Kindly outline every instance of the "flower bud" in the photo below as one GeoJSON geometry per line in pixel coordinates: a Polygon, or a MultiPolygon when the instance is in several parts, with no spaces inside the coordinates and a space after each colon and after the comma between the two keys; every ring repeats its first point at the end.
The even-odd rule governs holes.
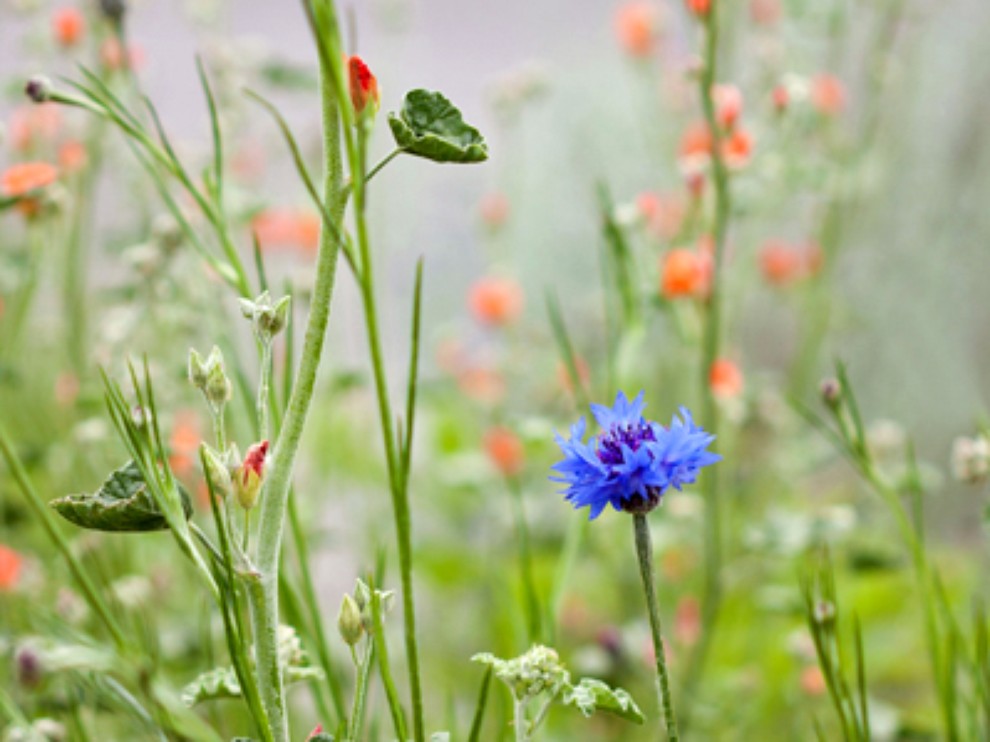
{"type": "Polygon", "coordinates": [[[109,21],[120,24],[127,9],[126,0],[99,0],[99,6],[102,13],[109,21]]]}
{"type": "Polygon", "coordinates": [[[25,86],[25,93],[34,103],[41,103],[49,101],[53,87],[51,80],[47,77],[40,75],[35,75],[29,79],[25,86]]]}
{"type": "Polygon", "coordinates": [[[208,380],[208,372],[201,356],[196,350],[191,348],[189,352],[188,367],[188,377],[191,384],[200,390],[204,389],[208,380]]]}
{"type": "Polygon", "coordinates": [[[245,455],[243,463],[236,469],[234,477],[234,492],[241,507],[248,511],[256,505],[265,473],[265,464],[269,446],[269,442],[265,440],[251,446],[245,455]]]}
{"type": "Polygon", "coordinates": [[[820,389],[820,394],[823,401],[826,405],[832,409],[837,409],[841,398],[842,391],[840,382],[834,378],[828,378],[821,382],[820,389]]]}
{"type": "Polygon", "coordinates": [[[380,103],[380,99],[377,80],[368,67],[359,56],[352,56],[347,59],[348,83],[349,91],[355,114],[360,117],[368,110],[367,116],[372,119],[377,113],[380,103]]]}
{"type": "Polygon", "coordinates": [[[337,620],[338,630],[343,641],[350,646],[354,646],[362,637],[364,630],[361,610],[355,600],[349,594],[345,594],[342,601],[337,620]]]}
{"type": "Polygon", "coordinates": [[[228,466],[220,455],[204,442],[200,448],[207,478],[212,485],[213,491],[222,499],[228,498],[235,490],[228,466]]]}
{"type": "Polygon", "coordinates": [[[18,649],[15,655],[15,663],[18,682],[23,686],[29,688],[36,687],[41,682],[44,672],[41,658],[37,650],[29,645],[25,645],[18,649]]]}
{"type": "Polygon", "coordinates": [[[253,301],[245,299],[240,299],[241,311],[243,316],[252,322],[256,336],[263,342],[268,343],[280,332],[284,329],[287,323],[291,297],[286,295],[273,304],[269,293],[265,291],[253,301]]]}
{"type": "Polygon", "coordinates": [[[232,398],[232,384],[225,372],[223,357],[219,348],[215,345],[206,361],[207,378],[203,391],[208,401],[215,407],[221,407],[232,398]]]}

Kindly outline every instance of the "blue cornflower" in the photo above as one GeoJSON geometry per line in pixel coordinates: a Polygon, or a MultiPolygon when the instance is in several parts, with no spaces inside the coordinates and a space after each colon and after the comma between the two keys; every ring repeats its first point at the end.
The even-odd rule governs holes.
{"type": "Polygon", "coordinates": [[[558,434],[554,438],[564,454],[564,459],[552,467],[561,475],[550,478],[565,484],[565,498],[577,508],[589,506],[589,519],[596,519],[608,503],[617,511],[645,513],[655,508],[669,486],[680,490],[682,485],[695,482],[700,469],[721,460],[721,456],[706,450],[715,437],[694,424],[690,412],[684,407],[680,408],[681,419],[675,416],[667,427],[643,418],[643,391],[630,403],[623,392],[619,392],[613,406],[591,405],[591,411],[603,431],[585,443],[586,424],[584,417],[572,426],[568,441],[558,434]]]}

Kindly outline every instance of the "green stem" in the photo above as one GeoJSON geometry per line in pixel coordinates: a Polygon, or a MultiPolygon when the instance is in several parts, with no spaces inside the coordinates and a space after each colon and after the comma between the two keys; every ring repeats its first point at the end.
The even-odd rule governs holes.
{"type": "Polygon", "coordinates": [[[655,654],[658,698],[663,715],[669,742],[676,742],[679,737],[670,686],[662,635],[661,621],[655,588],[655,578],[653,562],[653,553],[648,523],[645,514],[633,514],[636,549],[650,623],[651,633],[655,654]]]}
{"type": "MultiPolygon", "coordinates": [[[[713,231],[714,249],[710,294],[704,328],[700,377],[703,405],[703,418],[706,429],[716,436],[719,425],[718,407],[709,382],[710,370],[718,356],[721,339],[723,262],[731,203],[728,174],[721,150],[723,139],[716,116],[712,90],[717,78],[718,46],[718,3],[713,3],[705,22],[705,44],[703,69],[700,78],[700,95],[705,118],[712,137],[712,168],[715,202],[713,231]]],[[[705,499],[707,532],[704,541],[705,565],[701,638],[690,660],[685,674],[684,693],[692,698],[694,689],[700,681],[711,645],[722,597],[723,528],[717,469],[705,474],[703,494],[705,499]]]]}
{"type": "Polygon", "coordinates": [[[528,732],[528,721],[526,718],[526,704],[525,700],[516,698],[513,705],[514,715],[514,719],[513,724],[515,732],[515,738],[516,742],[528,742],[529,737],[528,732]]]}
{"type": "Polygon", "coordinates": [[[353,701],[351,716],[351,728],[347,739],[357,742],[360,738],[362,724],[374,653],[374,642],[369,639],[366,643],[365,651],[358,669],[358,678],[353,701]]]}
{"type": "MultiPolygon", "coordinates": [[[[288,742],[288,725],[284,710],[284,693],[277,651],[278,603],[278,574],[282,539],[292,472],[314,391],[328,324],[340,245],[330,230],[324,228],[321,233],[313,298],[296,380],[273,456],[268,476],[263,486],[258,549],[259,582],[248,592],[255,637],[260,692],[277,742],[288,742]]],[[[340,148],[340,116],[331,79],[333,72],[321,55],[321,95],[323,122],[325,183],[323,197],[339,228],[342,220],[342,164],[340,148]]]]}
{"type": "Polygon", "coordinates": [[[397,739],[402,740],[407,740],[406,723],[405,716],[399,700],[392,676],[388,652],[388,648],[383,625],[381,597],[373,584],[371,603],[373,638],[375,645],[375,653],[378,657],[379,671],[385,691],[397,739]]]}
{"type": "Polygon", "coordinates": [[[526,520],[521,488],[518,479],[510,475],[507,480],[513,503],[513,512],[517,534],[520,574],[526,602],[529,640],[531,644],[540,642],[541,634],[541,612],[534,577],[528,525],[526,520]]]}

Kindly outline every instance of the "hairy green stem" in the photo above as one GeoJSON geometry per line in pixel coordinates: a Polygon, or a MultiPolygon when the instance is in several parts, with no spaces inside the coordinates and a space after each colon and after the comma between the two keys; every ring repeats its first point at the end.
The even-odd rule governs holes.
{"type": "Polygon", "coordinates": [[[661,620],[656,593],[652,543],[646,516],[642,514],[633,514],[636,551],[650,623],[651,633],[655,654],[655,665],[657,680],[658,699],[663,716],[669,742],[675,742],[679,739],[676,717],[671,692],[662,634],[661,620]]]}
{"type": "MultiPolygon", "coordinates": [[[[270,720],[276,742],[288,742],[288,725],[285,713],[284,692],[277,650],[278,602],[278,574],[282,539],[293,468],[313,396],[328,325],[340,245],[333,232],[325,227],[321,233],[313,298],[296,380],[265,482],[263,486],[257,560],[260,580],[248,591],[250,610],[255,631],[256,658],[261,696],[270,720]]],[[[324,199],[339,229],[342,218],[342,162],[340,148],[340,115],[331,78],[333,72],[322,55],[320,66],[325,178],[324,199]]]]}

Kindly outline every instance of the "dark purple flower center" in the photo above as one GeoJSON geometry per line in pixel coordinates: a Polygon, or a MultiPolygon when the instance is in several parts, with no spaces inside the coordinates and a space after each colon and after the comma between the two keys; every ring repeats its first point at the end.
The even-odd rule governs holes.
{"type": "Polygon", "coordinates": [[[599,435],[597,454],[600,461],[607,465],[617,465],[622,463],[623,459],[622,449],[623,445],[628,446],[632,451],[636,451],[644,441],[652,442],[656,440],[654,433],[650,425],[644,421],[634,425],[613,426],[599,435]]]}

